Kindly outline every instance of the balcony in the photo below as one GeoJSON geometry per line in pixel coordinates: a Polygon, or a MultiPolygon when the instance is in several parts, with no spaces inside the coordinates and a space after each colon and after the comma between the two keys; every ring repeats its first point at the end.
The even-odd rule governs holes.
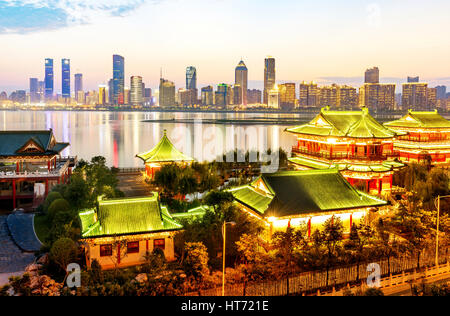
{"type": "Polygon", "coordinates": [[[69,167],[74,167],[77,161],[77,157],[62,157],[56,161],[56,166],[54,170],[48,171],[48,166],[43,166],[39,167],[35,166],[32,168],[19,172],[17,172],[10,167],[6,166],[4,167],[0,167],[0,179],[12,179],[10,180],[19,179],[28,179],[51,178],[56,178],[60,177],[65,173],[66,173],[69,167]]]}
{"type": "Polygon", "coordinates": [[[295,154],[302,154],[308,156],[325,159],[332,161],[339,160],[348,160],[371,161],[385,161],[389,159],[399,158],[399,152],[384,152],[383,155],[360,155],[349,153],[344,153],[316,152],[308,150],[303,148],[293,147],[291,151],[295,154]]]}

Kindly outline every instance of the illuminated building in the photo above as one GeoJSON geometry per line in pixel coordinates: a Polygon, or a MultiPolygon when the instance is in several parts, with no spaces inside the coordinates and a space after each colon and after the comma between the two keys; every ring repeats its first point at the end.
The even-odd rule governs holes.
{"type": "Polygon", "coordinates": [[[98,100],[98,104],[101,105],[105,105],[107,102],[107,95],[106,86],[99,86],[98,100]]]}
{"type": "Polygon", "coordinates": [[[67,183],[71,175],[71,171],[76,163],[76,158],[62,158],[60,153],[70,145],[67,143],[58,143],[55,138],[51,129],[46,131],[0,131],[0,199],[11,201],[14,209],[16,208],[19,200],[33,201],[33,207],[40,204],[54,185],[67,183]]]}
{"type": "Polygon", "coordinates": [[[83,91],[83,75],[81,74],[75,74],[74,77],[74,85],[75,91],[74,89],[75,95],[75,97],[78,103],[82,102],[79,100],[78,99],[79,91],[83,91]]]}
{"type": "Polygon", "coordinates": [[[409,83],[418,83],[420,82],[420,78],[418,76],[416,77],[412,77],[408,76],[407,81],[409,83]]]}
{"type": "Polygon", "coordinates": [[[281,104],[280,95],[280,91],[278,86],[276,84],[273,89],[271,89],[268,93],[268,107],[278,109],[280,108],[280,102],[281,104]]]}
{"type": "Polygon", "coordinates": [[[338,168],[346,179],[357,188],[370,193],[379,194],[390,191],[392,187],[392,178],[394,170],[404,165],[390,159],[397,157],[394,151],[394,142],[397,132],[391,130],[378,123],[369,113],[368,108],[364,108],[360,111],[332,111],[324,108],[310,123],[297,127],[287,129],[287,132],[297,135],[297,144],[292,150],[294,157],[288,160],[299,170],[338,168]]]}
{"type": "Polygon", "coordinates": [[[111,103],[114,105],[123,105],[125,97],[124,95],[125,91],[125,64],[124,57],[117,55],[113,55],[113,80],[112,84],[113,84],[112,98],[111,103]]]}
{"type": "Polygon", "coordinates": [[[232,98],[231,99],[232,93],[232,89],[230,85],[222,83],[217,86],[217,90],[215,93],[215,106],[225,108],[229,105],[231,104],[232,98]]]}
{"type": "Polygon", "coordinates": [[[317,107],[319,106],[320,96],[320,91],[317,84],[312,82],[309,84],[305,82],[304,82],[300,84],[299,88],[299,106],[302,107],[317,107]]]}
{"type": "Polygon", "coordinates": [[[267,105],[268,103],[269,96],[269,92],[273,89],[274,89],[276,82],[276,74],[275,59],[271,57],[269,57],[265,59],[264,75],[264,90],[263,103],[267,105]]]}
{"type": "Polygon", "coordinates": [[[247,104],[261,104],[262,102],[262,94],[261,90],[253,89],[247,91],[247,104]]]}
{"type": "Polygon", "coordinates": [[[54,78],[53,63],[53,59],[45,59],[45,98],[46,100],[50,100],[53,98],[54,94],[54,78]]]}
{"type": "Polygon", "coordinates": [[[282,109],[287,110],[294,109],[296,101],[296,84],[294,83],[285,83],[278,86],[280,94],[280,105],[282,109]]]}
{"type": "Polygon", "coordinates": [[[241,97],[240,103],[233,103],[236,105],[247,105],[248,101],[247,93],[248,87],[248,70],[244,62],[244,61],[241,60],[235,70],[235,86],[239,86],[241,89],[240,93],[241,97]]]}
{"type": "Polygon", "coordinates": [[[447,99],[447,95],[446,97],[447,91],[447,87],[442,85],[443,86],[437,86],[436,89],[436,96],[437,100],[443,100],[447,99]]]}
{"type": "Polygon", "coordinates": [[[130,80],[130,84],[131,88],[130,93],[131,97],[130,98],[130,104],[135,106],[142,105],[143,103],[143,86],[142,77],[140,76],[132,76],[130,80]]]}
{"type": "Polygon", "coordinates": [[[341,109],[352,109],[357,107],[358,105],[358,98],[356,90],[356,88],[349,86],[343,85],[345,86],[338,86],[337,95],[337,107],[341,109]]]}
{"type": "Polygon", "coordinates": [[[297,228],[304,225],[307,229],[307,235],[311,238],[313,231],[321,229],[325,221],[333,217],[338,218],[342,221],[345,233],[350,233],[353,224],[364,224],[369,219],[371,210],[376,211],[378,207],[385,206],[387,202],[357,190],[346,181],[337,169],[325,169],[323,170],[295,171],[281,172],[273,174],[264,174],[250,184],[228,190],[233,194],[238,207],[242,210],[265,222],[266,226],[270,226],[271,234],[275,231],[285,231],[287,227],[297,228]]]}
{"type": "Polygon", "coordinates": [[[410,110],[407,115],[398,120],[383,124],[393,130],[407,134],[399,137],[394,143],[394,149],[400,153],[400,160],[406,162],[423,162],[430,160],[433,165],[447,165],[450,161],[450,122],[440,115],[437,111],[425,112],[414,111],[410,110]]]}
{"type": "Polygon", "coordinates": [[[208,86],[201,89],[201,104],[204,106],[209,106],[214,105],[214,89],[212,86],[208,86]]]}
{"type": "Polygon", "coordinates": [[[429,109],[432,109],[437,107],[437,89],[435,88],[428,88],[427,91],[427,105],[429,109]]]}
{"type": "Polygon", "coordinates": [[[390,111],[394,110],[396,101],[395,100],[395,92],[396,86],[394,84],[365,83],[360,89],[360,96],[359,94],[360,102],[360,106],[364,106],[374,111],[390,111]]]}
{"type": "Polygon", "coordinates": [[[159,106],[162,107],[169,107],[174,106],[176,105],[175,94],[175,85],[174,83],[167,80],[161,78],[160,80],[159,93],[159,106]]]}
{"type": "Polygon", "coordinates": [[[62,96],[65,100],[70,99],[71,95],[71,91],[70,80],[71,76],[70,75],[70,59],[62,59],[61,63],[62,65],[62,96]]]}
{"type": "Polygon", "coordinates": [[[330,107],[334,108],[337,107],[338,91],[338,86],[334,84],[331,86],[326,86],[319,88],[320,93],[319,96],[319,101],[320,107],[330,107]]]}
{"type": "Polygon", "coordinates": [[[242,105],[243,103],[243,97],[242,92],[243,90],[241,86],[239,85],[234,85],[232,89],[233,89],[233,100],[232,104],[235,105],[242,105]]]}
{"type": "Polygon", "coordinates": [[[378,67],[374,67],[374,68],[367,69],[365,73],[365,83],[374,84],[378,84],[379,82],[380,73],[378,67]]]}
{"type": "Polygon", "coordinates": [[[194,100],[196,99],[195,90],[187,89],[179,89],[178,92],[178,101],[179,105],[184,106],[191,106],[195,104],[194,100]]]}
{"type": "Polygon", "coordinates": [[[157,249],[161,249],[166,260],[175,261],[174,244],[174,235],[183,227],[172,216],[166,206],[160,204],[158,193],[153,192],[151,196],[146,197],[105,200],[99,200],[97,207],[81,211],[79,215],[81,226],[81,239],[85,252],[87,265],[89,268],[95,259],[103,269],[121,268],[145,264],[147,255],[157,249]]]}
{"type": "Polygon", "coordinates": [[[188,106],[195,105],[197,102],[198,91],[197,86],[197,71],[195,67],[191,66],[186,68],[186,88],[189,92],[187,94],[188,98],[185,103],[185,105],[190,105],[188,106]]]}
{"type": "Polygon", "coordinates": [[[428,83],[407,83],[403,85],[402,102],[402,106],[404,110],[408,109],[417,110],[428,110],[428,100],[427,96],[428,88],[428,83]]]}
{"type": "Polygon", "coordinates": [[[86,102],[86,93],[85,95],[84,91],[78,91],[77,96],[76,94],[76,99],[78,104],[85,104],[86,102]]]}
{"type": "Polygon", "coordinates": [[[164,135],[158,144],[151,150],[145,153],[140,154],[135,156],[143,160],[145,164],[146,174],[150,179],[153,179],[155,174],[163,165],[168,164],[176,163],[183,164],[188,164],[194,161],[192,158],[185,155],[176,149],[172,142],[168,139],[166,131],[164,131],[164,135]]]}

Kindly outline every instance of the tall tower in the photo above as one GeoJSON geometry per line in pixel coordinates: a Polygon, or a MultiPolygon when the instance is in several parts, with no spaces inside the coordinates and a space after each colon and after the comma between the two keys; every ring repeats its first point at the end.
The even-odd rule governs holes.
{"type": "Polygon", "coordinates": [[[124,57],[117,55],[113,55],[113,100],[109,102],[115,105],[123,105],[125,96],[124,93],[125,84],[124,80],[125,76],[125,64],[124,57]]]}
{"type": "Polygon", "coordinates": [[[78,98],[79,92],[82,92],[83,90],[83,75],[78,73],[74,75],[75,80],[74,81],[74,91],[76,100],[79,101],[78,98]]]}
{"type": "Polygon", "coordinates": [[[45,98],[46,100],[51,99],[53,98],[54,90],[54,80],[53,63],[53,59],[45,59],[45,98]]]}
{"type": "Polygon", "coordinates": [[[132,76],[130,80],[131,81],[130,88],[130,101],[132,105],[142,105],[143,103],[143,86],[142,77],[140,76],[132,76]]]}
{"type": "Polygon", "coordinates": [[[269,94],[270,91],[275,88],[276,78],[275,58],[269,57],[265,59],[264,78],[264,97],[263,102],[264,104],[268,104],[269,94]]]}
{"type": "Polygon", "coordinates": [[[70,81],[70,59],[62,59],[61,64],[62,62],[62,97],[68,100],[71,96],[70,81]]]}
{"type": "Polygon", "coordinates": [[[39,101],[39,93],[38,95],[39,87],[39,82],[37,78],[30,78],[29,81],[30,99],[31,103],[34,103],[39,101]]]}
{"type": "Polygon", "coordinates": [[[248,70],[244,62],[244,61],[241,60],[235,70],[235,85],[240,87],[242,91],[241,93],[242,97],[242,104],[247,106],[248,102],[247,94],[248,84],[248,70]]]}
{"type": "Polygon", "coordinates": [[[197,90],[197,72],[195,67],[191,66],[188,66],[186,70],[186,89],[189,90],[197,90]]]}
{"type": "Polygon", "coordinates": [[[379,84],[379,69],[378,67],[374,67],[370,69],[368,69],[366,70],[365,75],[365,83],[379,84]]]}

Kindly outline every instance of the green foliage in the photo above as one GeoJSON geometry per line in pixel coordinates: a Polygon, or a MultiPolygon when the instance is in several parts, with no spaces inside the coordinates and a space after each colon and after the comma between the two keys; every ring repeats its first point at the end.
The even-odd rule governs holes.
{"type": "Polygon", "coordinates": [[[78,250],[76,243],[72,240],[68,238],[61,238],[56,241],[51,248],[50,253],[49,259],[59,267],[62,271],[66,271],[68,265],[73,262],[76,262],[78,250]]]}
{"type": "Polygon", "coordinates": [[[202,243],[198,242],[199,243],[186,243],[185,246],[186,255],[183,261],[183,268],[186,274],[191,277],[199,281],[205,279],[209,274],[208,261],[209,259],[207,249],[202,243]]]}
{"type": "Polygon", "coordinates": [[[384,294],[382,290],[378,288],[369,288],[364,292],[363,296],[384,296],[384,294]]]}
{"type": "Polygon", "coordinates": [[[55,191],[54,193],[53,191],[49,193],[46,198],[43,205],[44,212],[47,213],[49,208],[53,201],[60,199],[63,199],[63,197],[61,194],[61,193],[55,191]]]}
{"type": "Polygon", "coordinates": [[[53,221],[56,215],[61,212],[64,213],[64,212],[68,212],[71,208],[69,204],[65,199],[61,198],[53,201],[48,208],[48,217],[50,221],[53,221]]]}

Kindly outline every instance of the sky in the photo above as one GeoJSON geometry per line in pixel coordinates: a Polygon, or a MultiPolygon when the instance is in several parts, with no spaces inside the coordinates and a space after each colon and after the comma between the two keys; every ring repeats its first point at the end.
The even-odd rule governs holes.
{"type": "Polygon", "coordinates": [[[179,88],[185,85],[185,68],[192,65],[197,68],[199,86],[221,83],[234,83],[234,69],[242,57],[249,70],[250,88],[262,88],[264,60],[269,55],[276,58],[277,82],[315,81],[324,84],[338,83],[358,86],[362,84],[364,71],[374,65],[380,68],[382,82],[402,84],[408,76],[418,76],[432,86],[442,84],[450,86],[450,17],[450,0],[348,0],[344,1],[326,0],[106,0],[0,0],[0,90],[28,89],[29,77],[44,78],[44,58],[55,58],[55,91],[61,91],[61,58],[71,58],[72,82],[74,73],[83,73],[85,90],[97,88],[99,84],[105,84],[112,76],[112,54],[119,54],[125,57],[126,87],[132,75],[142,75],[147,87],[158,87],[161,68],[165,78],[174,81],[179,88]]]}

